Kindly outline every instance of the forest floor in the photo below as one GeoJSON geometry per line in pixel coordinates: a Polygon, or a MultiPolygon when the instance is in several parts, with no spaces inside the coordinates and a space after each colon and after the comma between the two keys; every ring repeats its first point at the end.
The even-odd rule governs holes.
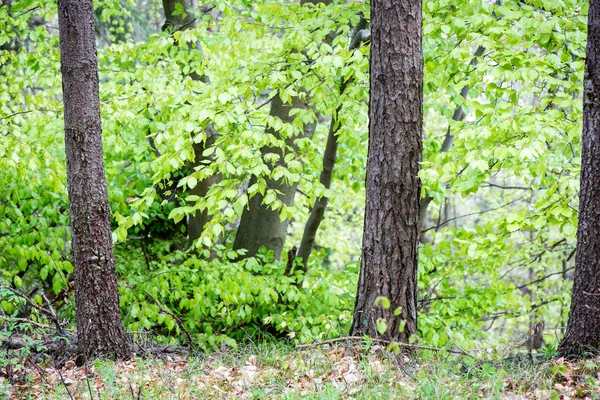
{"type": "Polygon", "coordinates": [[[525,354],[500,362],[479,362],[446,354],[421,352],[408,356],[397,356],[380,346],[343,343],[339,344],[296,349],[290,346],[273,344],[249,345],[238,349],[198,354],[194,356],[165,352],[124,362],[102,361],[98,360],[77,368],[73,357],[60,360],[28,356],[21,350],[3,351],[0,361],[0,398],[25,399],[260,399],[266,398],[297,399],[311,398],[318,399],[555,399],[587,398],[600,400],[600,357],[573,364],[561,359],[539,359],[532,363],[525,354]]]}

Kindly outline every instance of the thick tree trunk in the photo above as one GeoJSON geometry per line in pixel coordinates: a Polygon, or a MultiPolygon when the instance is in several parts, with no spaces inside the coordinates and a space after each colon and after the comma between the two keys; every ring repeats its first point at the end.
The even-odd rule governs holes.
{"type": "Polygon", "coordinates": [[[377,325],[378,320],[385,320],[387,327],[386,338],[404,341],[417,332],[417,276],[419,228],[419,201],[421,185],[418,175],[422,151],[422,81],[423,73],[422,40],[422,16],[420,0],[371,0],[371,40],[369,126],[369,142],[366,184],[366,203],[362,258],[351,334],[378,336],[377,325]],[[386,297],[391,305],[388,309],[374,304],[378,297],[386,297]]]}
{"type": "Polygon", "coordinates": [[[94,356],[114,356],[121,359],[131,358],[131,342],[121,323],[118,289],[112,249],[112,236],[110,226],[110,212],[104,168],[99,100],[98,70],[94,30],[94,17],[92,0],[59,0],[58,7],[62,79],[63,89],[65,138],[68,190],[70,206],[72,241],[72,258],[75,274],[75,289],[78,350],[84,359],[94,356]]]}
{"type": "MultiPolygon", "coordinates": [[[[273,251],[275,259],[280,259],[284,246],[290,220],[280,220],[278,211],[274,211],[262,204],[264,196],[257,193],[249,202],[242,215],[234,244],[234,250],[247,249],[246,257],[255,256],[261,246],[273,251]]],[[[291,106],[283,103],[277,94],[271,103],[270,115],[279,118],[283,121],[289,123],[293,122],[294,117],[289,115],[290,108],[309,108],[308,101],[293,96],[291,106]]],[[[298,186],[297,182],[291,185],[286,184],[282,181],[267,179],[267,188],[281,191],[282,195],[278,199],[288,206],[293,205],[295,194],[298,186]]],[[[333,0],[300,0],[301,5],[311,4],[315,5],[322,4],[329,5],[333,0]]],[[[304,137],[312,138],[316,127],[316,123],[304,126],[304,137]]],[[[265,148],[261,150],[261,154],[273,153],[282,154],[280,149],[265,148]]],[[[297,147],[294,143],[295,138],[286,139],[286,145],[296,151],[297,147]]],[[[269,128],[267,132],[279,137],[279,133],[269,128]]],[[[249,187],[256,183],[254,176],[249,183],[249,187]]],[[[326,38],[330,43],[333,33],[326,38]]],[[[277,165],[283,165],[282,161],[277,165]]]]}
{"type": "Polygon", "coordinates": [[[584,356],[587,351],[597,352],[600,348],[600,187],[598,183],[600,179],[600,0],[590,0],[588,20],[588,37],[584,84],[582,150],[580,192],[579,221],[577,236],[576,259],[571,307],[565,336],[558,349],[561,355],[572,358],[584,356]]]}
{"type": "MultiPolygon", "coordinates": [[[[276,259],[280,259],[284,246],[289,220],[280,220],[279,211],[273,210],[262,204],[264,196],[259,193],[249,200],[248,207],[244,209],[234,244],[234,250],[247,249],[246,257],[251,257],[256,255],[261,246],[265,246],[267,250],[272,250],[276,259]]],[[[308,101],[293,96],[291,104],[284,104],[277,94],[271,102],[270,116],[277,117],[286,123],[292,123],[295,117],[288,115],[293,108],[307,109],[308,101]]],[[[283,181],[266,178],[267,188],[282,192],[277,198],[287,206],[293,205],[298,183],[288,184],[283,181]]],[[[280,155],[280,159],[275,166],[284,165],[282,149],[278,148],[263,148],[260,153],[264,154],[273,153],[280,155]]],[[[305,124],[303,136],[311,138],[316,127],[316,123],[305,124]]],[[[298,137],[286,138],[286,146],[296,152],[297,148],[294,142],[298,137]]],[[[280,134],[269,127],[266,132],[276,136],[280,134]]],[[[251,178],[249,186],[255,184],[257,179],[251,178]]]]}

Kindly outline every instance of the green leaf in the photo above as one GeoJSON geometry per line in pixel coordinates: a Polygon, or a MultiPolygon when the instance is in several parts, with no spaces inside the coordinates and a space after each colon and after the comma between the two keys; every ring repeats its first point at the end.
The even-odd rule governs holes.
{"type": "Polygon", "coordinates": [[[387,330],[387,324],[385,320],[386,319],[378,318],[376,322],[376,327],[377,331],[380,335],[384,335],[387,330]]]}
{"type": "Polygon", "coordinates": [[[385,309],[389,309],[390,307],[390,302],[388,298],[386,297],[381,296],[377,297],[375,301],[375,305],[376,307],[380,305],[385,309]]]}

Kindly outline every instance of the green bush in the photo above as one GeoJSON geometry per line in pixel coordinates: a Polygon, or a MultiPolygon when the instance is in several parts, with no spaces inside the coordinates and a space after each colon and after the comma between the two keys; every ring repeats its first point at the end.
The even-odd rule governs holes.
{"type": "MultiPolygon", "coordinates": [[[[156,261],[131,263],[132,255],[142,250],[130,245],[128,251],[118,252],[119,260],[128,260],[130,268],[121,284],[121,300],[127,328],[132,331],[151,330],[163,337],[175,334],[182,335],[181,328],[175,319],[166,312],[161,312],[161,307],[178,316],[187,330],[193,335],[196,342],[203,346],[211,346],[223,344],[233,345],[235,341],[266,335],[274,337],[285,337],[303,342],[322,339],[346,334],[350,325],[354,290],[357,276],[355,267],[341,270],[327,270],[317,261],[299,287],[300,275],[289,277],[284,275],[285,265],[281,262],[272,260],[271,254],[261,254],[257,257],[234,261],[236,253],[222,249],[215,260],[207,261],[178,250],[169,253],[158,251],[156,261]]],[[[156,246],[164,247],[164,242],[156,242],[156,246]]]]}

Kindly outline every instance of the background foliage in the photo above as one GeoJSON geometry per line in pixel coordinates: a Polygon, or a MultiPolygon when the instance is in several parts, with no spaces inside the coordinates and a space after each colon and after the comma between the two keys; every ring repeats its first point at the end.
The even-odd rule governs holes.
{"type": "MultiPolygon", "coordinates": [[[[302,342],[343,335],[349,327],[356,285],[364,205],[364,176],[366,160],[368,87],[368,44],[351,52],[347,39],[361,12],[369,19],[369,5],[361,1],[303,6],[289,1],[214,1],[211,13],[197,14],[198,28],[160,33],[163,17],[160,2],[152,0],[96,0],[104,147],[123,315],[129,331],[153,331],[166,340],[184,339],[180,325],[160,307],[177,315],[199,345],[211,346],[259,337],[284,337],[302,342]],[[264,202],[292,222],[286,248],[297,245],[314,198],[325,194],[330,200],[306,278],[284,276],[285,263],[265,254],[242,260],[230,250],[238,220],[250,196],[264,194],[264,202]],[[339,149],[332,189],[325,189],[318,182],[329,118],[339,106],[339,149]],[[291,125],[269,115],[269,101],[278,90],[284,102],[297,95],[308,98],[311,108],[297,111],[291,125]],[[213,217],[195,249],[187,250],[183,221],[197,210],[207,210],[213,217]],[[299,193],[292,207],[285,206],[265,184],[266,177],[299,183],[299,193]],[[219,132],[218,140],[204,152],[213,160],[194,170],[188,166],[193,157],[192,143],[204,143],[209,123],[219,132]],[[298,152],[285,148],[284,137],[301,134],[304,124],[319,121],[314,138],[297,138],[298,152]],[[198,182],[218,173],[222,178],[203,199],[189,194],[198,182]],[[273,167],[275,155],[260,156],[264,145],[284,148],[285,165],[273,167]],[[264,133],[267,125],[284,133],[283,139],[264,133]],[[352,82],[340,96],[340,77],[352,82]],[[209,77],[204,81],[191,79],[190,74],[209,77]],[[337,32],[331,43],[324,39],[333,31],[337,32]],[[252,175],[258,182],[245,190],[252,175]]],[[[546,342],[555,341],[566,321],[574,258],[581,131],[583,62],[585,55],[587,2],[579,1],[515,1],[436,0],[424,2],[425,111],[422,197],[431,197],[419,265],[420,341],[438,347],[451,342],[465,348],[502,348],[534,321],[546,321],[546,342]],[[452,118],[458,108],[464,111],[464,118],[452,118]]],[[[16,0],[0,6],[0,261],[3,284],[14,286],[41,302],[40,293],[46,293],[62,316],[72,317],[73,309],[66,188],[56,4],[46,0],[16,0]]],[[[3,313],[42,318],[18,300],[0,290],[3,313]]]]}

